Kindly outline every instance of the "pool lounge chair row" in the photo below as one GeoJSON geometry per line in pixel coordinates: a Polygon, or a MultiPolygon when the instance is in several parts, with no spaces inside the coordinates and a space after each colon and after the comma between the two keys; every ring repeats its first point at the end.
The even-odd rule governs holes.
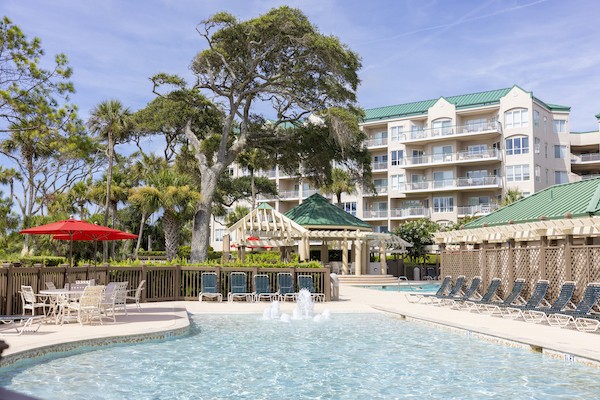
{"type": "MultiPolygon", "coordinates": [[[[256,301],[266,300],[271,301],[275,300],[284,301],[290,300],[295,301],[300,290],[307,289],[311,294],[313,301],[324,301],[326,296],[322,293],[316,293],[312,275],[297,275],[298,293],[294,289],[294,285],[293,278],[291,273],[277,273],[277,291],[273,291],[271,287],[270,277],[266,274],[257,274],[253,276],[254,284],[254,291],[250,292],[248,289],[247,274],[243,272],[232,272],[230,275],[230,288],[227,299],[230,302],[235,300],[256,301]]],[[[203,272],[201,276],[201,290],[199,294],[199,302],[206,298],[212,298],[222,302],[222,296],[218,282],[218,278],[216,272],[203,272]]]]}
{"type": "Polygon", "coordinates": [[[503,300],[498,297],[496,293],[500,285],[500,278],[492,279],[484,295],[479,295],[478,290],[481,283],[481,277],[477,276],[472,278],[466,289],[462,290],[465,280],[465,276],[458,276],[453,287],[451,276],[446,276],[436,294],[426,295],[407,295],[408,302],[448,306],[454,308],[500,316],[504,318],[519,319],[533,323],[546,323],[552,326],[567,327],[572,325],[580,331],[593,332],[600,329],[600,314],[595,312],[594,308],[600,299],[600,283],[591,283],[587,285],[581,300],[576,306],[571,300],[576,288],[575,282],[567,281],[562,284],[558,295],[551,305],[545,298],[550,285],[548,280],[537,280],[531,295],[527,301],[520,295],[525,285],[525,280],[520,278],[516,279],[511,290],[503,300]]]}

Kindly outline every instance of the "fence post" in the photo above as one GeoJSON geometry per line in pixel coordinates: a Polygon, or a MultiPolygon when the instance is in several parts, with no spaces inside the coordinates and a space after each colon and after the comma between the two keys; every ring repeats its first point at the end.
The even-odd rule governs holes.
{"type": "Polygon", "coordinates": [[[39,293],[39,291],[45,289],[45,285],[43,281],[42,282],[43,274],[43,268],[44,268],[43,264],[39,264],[37,276],[37,287],[35,291],[35,293],[39,293]]]}
{"type": "Polygon", "coordinates": [[[142,290],[141,295],[141,302],[145,303],[147,300],[150,289],[149,281],[147,275],[147,268],[145,264],[142,264],[142,280],[146,280],[146,290],[142,290]]]}
{"type": "Polygon", "coordinates": [[[325,271],[324,276],[324,285],[323,289],[325,297],[325,301],[329,302],[331,299],[331,286],[330,275],[329,271],[325,271]]]}
{"type": "Polygon", "coordinates": [[[565,281],[572,281],[572,259],[571,250],[573,242],[573,234],[566,234],[565,237],[564,250],[565,272],[565,281]]]}
{"type": "Polygon", "coordinates": [[[181,283],[181,266],[179,265],[175,265],[174,289],[174,301],[178,301],[180,297],[181,283]]]}
{"type": "MultiPolygon", "coordinates": [[[[443,276],[445,276],[445,272],[444,274],[445,268],[445,262],[446,256],[445,258],[446,244],[444,243],[440,243],[439,246],[440,268],[439,272],[438,279],[442,279],[443,276]]],[[[405,271],[404,270],[402,274],[400,274],[400,270],[398,275],[405,275],[405,271]]]]}
{"type": "Polygon", "coordinates": [[[14,291],[13,286],[14,286],[13,275],[13,270],[14,266],[12,264],[8,267],[7,278],[6,307],[6,314],[8,315],[12,315],[12,311],[13,295],[14,291]]]}

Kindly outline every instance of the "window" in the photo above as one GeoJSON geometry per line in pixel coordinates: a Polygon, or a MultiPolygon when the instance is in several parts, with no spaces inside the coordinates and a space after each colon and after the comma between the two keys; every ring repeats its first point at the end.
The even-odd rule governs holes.
{"type": "Polygon", "coordinates": [[[535,176],[535,180],[536,182],[540,182],[541,178],[541,167],[539,165],[535,165],[535,173],[534,171],[535,176]]]}
{"type": "Polygon", "coordinates": [[[454,208],[454,201],[453,197],[434,197],[433,200],[433,212],[439,213],[444,212],[452,212],[454,208]]]}
{"type": "Polygon", "coordinates": [[[384,225],[374,225],[373,228],[374,232],[379,233],[388,233],[389,231],[388,226],[384,225]]]}
{"type": "Polygon", "coordinates": [[[545,183],[548,184],[549,182],[549,170],[547,169],[545,169],[545,183]]]}
{"type": "Polygon", "coordinates": [[[548,156],[548,144],[549,143],[545,142],[545,157],[547,160],[548,156]]]}
{"type": "Polygon", "coordinates": [[[449,187],[453,186],[454,182],[453,181],[453,171],[439,171],[433,173],[433,188],[442,188],[449,187]]]}
{"type": "Polygon", "coordinates": [[[506,155],[513,155],[528,154],[529,150],[528,136],[519,136],[517,137],[513,137],[506,139],[506,155]]]}
{"type": "Polygon", "coordinates": [[[471,156],[480,156],[486,154],[487,154],[487,145],[483,144],[480,144],[476,145],[469,145],[467,148],[468,154],[471,156]]]}
{"type": "Polygon", "coordinates": [[[561,159],[562,159],[566,158],[567,150],[567,146],[563,145],[554,145],[554,158],[561,159]]]}
{"type": "Polygon", "coordinates": [[[433,153],[433,161],[436,162],[441,162],[452,161],[452,146],[448,145],[446,146],[437,146],[433,147],[432,151],[433,153]]]}
{"type": "Polygon", "coordinates": [[[505,128],[512,128],[527,127],[529,122],[528,117],[528,109],[515,109],[505,112],[505,128]]]}
{"type": "Polygon", "coordinates": [[[469,206],[486,205],[491,203],[490,198],[489,196],[476,196],[474,197],[469,197],[468,200],[468,204],[469,206]]]}
{"type": "Polygon", "coordinates": [[[388,184],[388,180],[386,179],[375,179],[374,178],[373,183],[377,192],[386,193],[387,191],[388,184]]]}
{"type": "Polygon", "coordinates": [[[404,189],[405,178],[403,174],[399,174],[401,175],[393,175],[390,177],[391,181],[391,190],[399,191],[404,189]]]}
{"type": "Polygon", "coordinates": [[[385,169],[387,168],[388,157],[386,153],[385,155],[379,155],[373,156],[373,162],[372,169],[376,170],[385,169]]]}
{"type": "Polygon", "coordinates": [[[485,130],[489,129],[489,125],[486,119],[484,118],[479,118],[466,121],[464,128],[465,132],[476,132],[485,130]]]}
{"type": "Polygon", "coordinates": [[[215,241],[217,242],[221,242],[223,241],[223,237],[226,231],[226,229],[215,229],[215,241]]]}
{"type": "Polygon", "coordinates": [[[566,120],[553,120],[553,130],[555,134],[565,133],[566,131],[566,120]]]}
{"type": "Polygon", "coordinates": [[[541,148],[541,140],[539,138],[535,138],[534,141],[534,148],[535,154],[540,154],[541,148]]]}
{"type": "Polygon", "coordinates": [[[390,128],[391,137],[391,141],[394,142],[398,142],[402,140],[404,140],[403,127],[404,126],[396,126],[390,128]]]}
{"type": "Polygon", "coordinates": [[[348,213],[354,216],[356,216],[356,202],[346,202],[341,204],[342,205],[342,209],[348,213]]]}
{"type": "Polygon", "coordinates": [[[394,166],[402,165],[403,161],[403,150],[393,150],[395,151],[391,151],[391,165],[394,166]]]}
{"type": "Polygon", "coordinates": [[[555,183],[557,184],[568,183],[568,176],[566,171],[555,171],[555,183]]]}
{"type": "Polygon", "coordinates": [[[526,181],[530,179],[529,164],[523,164],[521,165],[506,166],[507,176],[507,181],[510,182],[522,181],[526,181]]]}
{"type": "Polygon", "coordinates": [[[453,133],[452,126],[452,120],[448,119],[443,119],[441,120],[433,121],[432,126],[432,136],[437,136],[450,135],[453,133]]]}
{"type": "Polygon", "coordinates": [[[535,110],[534,111],[533,115],[534,121],[534,125],[535,127],[539,127],[540,114],[539,111],[535,110]]]}

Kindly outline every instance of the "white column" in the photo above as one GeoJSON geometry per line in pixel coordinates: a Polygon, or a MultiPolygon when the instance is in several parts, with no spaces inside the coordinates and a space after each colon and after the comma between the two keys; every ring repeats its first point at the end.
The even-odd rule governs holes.
{"type": "Polygon", "coordinates": [[[348,242],[347,238],[344,238],[342,244],[342,275],[347,275],[349,274],[348,261],[348,242]]]}
{"type": "Polygon", "coordinates": [[[359,277],[362,273],[362,266],[364,259],[363,260],[362,250],[363,248],[362,243],[360,239],[356,239],[353,246],[354,250],[355,270],[355,275],[359,277]]]}
{"type": "Polygon", "coordinates": [[[380,245],[380,250],[379,255],[380,257],[381,275],[386,275],[387,273],[386,249],[386,247],[385,240],[381,240],[380,245]]]}

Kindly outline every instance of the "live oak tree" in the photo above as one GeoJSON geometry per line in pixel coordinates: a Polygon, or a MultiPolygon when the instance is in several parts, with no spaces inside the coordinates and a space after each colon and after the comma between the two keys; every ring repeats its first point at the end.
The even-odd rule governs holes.
{"type": "MultiPolygon", "coordinates": [[[[359,112],[356,106],[356,90],[359,83],[357,71],[360,67],[359,57],[335,37],[323,35],[315,28],[300,10],[280,6],[257,18],[241,22],[228,13],[218,13],[200,23],[197,29],[208,47],[197,55],[190,66],[197,79],[193,89],[205,93],[221,112],[220,130],[200,130],[190,119],[185,124],[185,136],[194,152],[200,177],[202,200],[198,202],[194,219],[190,259],[195,262],[206,260],[209,241],[209,227],[212,204],[220,175],[243,151],[253,147],[262,147],[262,142],[271,142],[279,151],[284,147],[304,146],[301,133],[311,133],[309,115],[319,115],[324,128],[317,130],[321,140],[316,140],[314,145],[323,146],[327,142],[342,150],[356,144],[357,124],[359,112]],[[271,119],[262,129],[252,129],[261,118],[257,110],[268,108],[271,119]]],[[[179,79],[162,75],[155,83],[183,83],[179,79]]],[[[308,169],[308,175],[327,174],[331,167],[308,169]]]]}

